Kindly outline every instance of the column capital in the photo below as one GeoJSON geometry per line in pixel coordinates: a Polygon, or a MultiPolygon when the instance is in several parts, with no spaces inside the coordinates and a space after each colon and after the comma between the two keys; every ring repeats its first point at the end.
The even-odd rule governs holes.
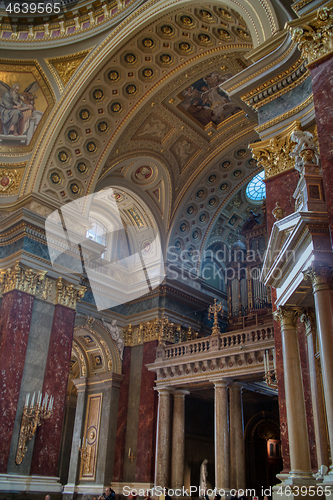
{"type": "Polygon", "coordinates": [[[78,301],[83,298],[86,291],[86,287],[78,285],[74,285],[69,283],[64,283],[62,277],[59,277],[56,282],[56,304],[62,305],[75,310],[78,301]]]}
{"type": "Polygon", "coordinates": [[[24,292],[32,295],[36,295],[36,288],[41,282],[45,280],[45,276],[48,271],[37,270],[24,266],[18,262],[14,266],[5,270],[1,272],[0,279],[0,284],[3,294],[7,293],[11,291],[16,290],[24,292]]]}
{"type": "Polygon", "coordinates": [[[214,383],[214,389],[221,388],[227,388],[230,381],[228,380],[223,379],[221,380],[211,380],[212,383],[214,383]]]}
{"type": "Polygon", "coordinates": [[[176,398],[185,398],[186,395],[190,394],[190,391],[186,390],[176,390],[172,392],[172,393],[175,399],[176,398]]]}
{"type": "Polygon", "coordinates": [[[317,265],[310,267],[303,272],[305,281],[310,281],[312,285],[314,293],[321,290],[326,290],[331,289],[332,282],[333,278],[333,268],[327,265],[317,265]]]}
{"type": "Polygon", "coordinates": [[[299,49],[302,53],[303,58],[308,60],[308,64],[311,65],[326,57],[333,52],[333,8],[322,7],[310,16],[306,16],[304,20],[301,18],[288,23],[292,38],[297,44],[299,49]]]}
{"type": "Polygon", "coordinates": [[[289,328],[296,328],[296,325],[297,319],[300,313],[299,309],[294,307],[290,307],[282,306],[284,307],[279,307],[273,314],[275,320],[279,322],[284,329],[289,328]]]}
{"type": "Polygon", "coordinates": [[[315,328],[315,314],[313,310],[307,309],[301,314],[300,319],[303,324],[304,322],[305,328],[305,335],[308,337],[312,333],[315,328]]]}
{"type": "Polygon", "coordinates": [[[158,395],[170,395],[172,391],[176,390],[172,387],[168,386],[164,386],[162,387],[154,387],[154,390],[158,391],[158,395]]]}

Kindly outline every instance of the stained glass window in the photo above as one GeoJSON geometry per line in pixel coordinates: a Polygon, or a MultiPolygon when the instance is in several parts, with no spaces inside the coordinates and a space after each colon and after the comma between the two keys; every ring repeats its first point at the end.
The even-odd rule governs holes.
{"type": "Polygon", "coordinates": [[[246,190],[246,194],[249,199],[258,202],[262,201],[266,196],[266,192],[265,185],[263,181],[265,175],[263,170],[262,172],[258,173],[248,184],[246,190]]]}

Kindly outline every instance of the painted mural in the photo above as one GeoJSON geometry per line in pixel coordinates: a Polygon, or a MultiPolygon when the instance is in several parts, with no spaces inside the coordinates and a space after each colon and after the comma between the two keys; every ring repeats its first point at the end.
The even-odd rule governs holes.
{"type": "Polygon", "coordinates": [[[0,146],[14,148],[23,148],[27,146],[31,143],[39,124],[44,121],[43,116],[53,102],[48,88],[36,67],[32,67],[27,66],[22,71],[22,66],[16,68],[11,65],[2,65],[4,70],[0,71],[0,146]]]}
{"type": "Polygon", "coordinates": [[[232,77],[232,73],[221,75],[217,70],[201,78],[188,87],[180,95],[184,99],[179,106],[181,110],[184,110],[201,124],[205,126],[212,123],[218,125],[241,109],[233,103],[224,91],[219,88],[220,84],[232,77]]]}

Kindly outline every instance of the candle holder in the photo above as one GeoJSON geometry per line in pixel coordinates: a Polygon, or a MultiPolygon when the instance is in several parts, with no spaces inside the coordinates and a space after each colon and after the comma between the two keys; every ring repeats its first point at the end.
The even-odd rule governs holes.
{"type": "Polygon", "coordinates": [[[269,357],[267,349],[264,355],[264,368],[265,370],[264,375],[264,379],[268,387],[273,388],[271,389],[277,390],[278,388],[276,376],[276,367],[275,354],[275,350],[273,350],[273,370],[270,369],[270,362],[269,357]]]}
{"type": "Polygon", "coordinates": [[[83,442],[81,447],[81,441],[80,439],[79,450],[80,454],[82,462],[83,462],[83,474],[88,474],[92,471],[90,469],[91,457],[91,452],[92,450],[90,445],[88,448],[88,443],[86,438],[85,443],[84,445],[84,440],[83,438],[83,442]]]}
{"type": "Polygon", "coordinates": [[[35,433],[38,426],[42,425],[43,420],[50,418],[53,412],[53,406],[54,398],[46,393],[42,403],[42,392],[38,393],[36,405],[35,402],[36,393],[34,392],[29,406],[30,393],[26,394],[25,405],[23,409],[20,431],[15,463],[20,466],[27,450],[27,442],[32,439],[32,438],[35,433]]]}

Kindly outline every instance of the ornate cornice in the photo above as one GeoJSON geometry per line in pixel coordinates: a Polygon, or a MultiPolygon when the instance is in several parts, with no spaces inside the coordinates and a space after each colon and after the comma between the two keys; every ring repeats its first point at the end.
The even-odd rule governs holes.
{"type": "Polygon", "coordinates": [[[297,130],[301,130],[299,121],[295,121],[281,134],[273,138],[265,140],[260,142],[249,144],[249,148],[252,150],[252,155],[265,170],[265,178],[266,180],[284,172],[293,169],[295,165],[295,160],[289,156],[296,143],[290,140],[291,133],[297,130]]]}
{"type": "Polygon", "coordinates": [[[308,268],[307,270],[303,271],[303,274],[305,281],[310,281],[312,285],[314,294],[315,293],[322,290],[327,290],[331,289],[333,278],[333,270],[330,266],[322,264],[322,265],[313,266],[308,268]]]}
{"type": "Polygon", "coordinates": [[[154,320],[134,326],[131,324],[127,326],[124,330],[123,338],[125,346],[131,346],[131,347],[156,340],[158,340],[159,345],[165,345],[165,341],[172,343],[184,342],[192,340],[198,337],[198,333],[194,333],[190,326],[186,332],[181,326],[170,322],[168,318],[164,317],[162,318],[155,318],[154,320]]]}
{"type": "Polygon", "coordinates": [[[87,288],[79,285],[77,286],[67,283],[63,283],[63,278],[59,277],[56,282],[56,304],[65,306],[72,309],[76,309],[77,302],[84,297],[87,288]]]}
{"type": "Polygon", "coordinates": [[[4,294],[9,292],[15,290],[21,291],[32,295],[36,295],[36,291],[37,285],[44,281],[47,271],[36,270],[29,268],[24,267],[18,263],[16,263],[13,268],[9,268],[2,272],[0,279],[0,285],[2,289],[2,293],[4,294]]]}
{"type": "Polygon", "coordinates": [[[296,328],[296,324],[298,316],[299,316],[300,312],[297,308],[286,307],[284,306],[285,307],[280,307],[273,313],[274,319],[280,323],[283,330],[286,329],[292,329],[296,328]]]}
{"type": "Polygon", "coordinates": [[[292,38],[297,44],[304,58],[308,60],[308,64],[309,66],[315,63],[333,53],[333,8],[324,7],[317,10],[316,14],[311,15],[289,23],[289,28],[292,34],[292,38]]]}

